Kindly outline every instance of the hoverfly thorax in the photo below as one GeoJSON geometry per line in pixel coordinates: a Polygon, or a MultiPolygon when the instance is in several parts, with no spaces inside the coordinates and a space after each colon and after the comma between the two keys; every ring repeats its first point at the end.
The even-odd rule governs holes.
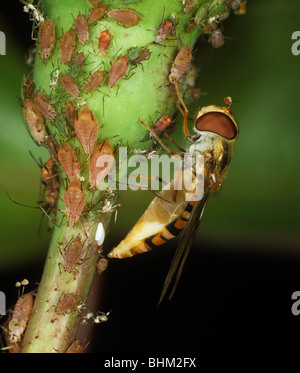
{"type": "Polygon", "coordinates": [[[204,155],[207,173],[208,173],[211,180],[210,187],[213,191],[217,191],[221,187],[221,182],[230,163],[233,147],[233,143],[237,138],[239,129],[237,123],[228,106],[226,107],[219,107],[215,105],[209,105],[198,110],[196,115],[194,131],[197,133],[192,137],[193,143],[188,150],[188,153],[192,154],[199,153],[204,155]]]}

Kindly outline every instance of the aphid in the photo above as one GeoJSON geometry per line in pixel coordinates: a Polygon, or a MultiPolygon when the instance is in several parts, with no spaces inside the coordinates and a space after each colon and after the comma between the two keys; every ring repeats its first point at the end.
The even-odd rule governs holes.
{"type": "Polygon", "coordinates": [[[63,34],[61,40],[61,60],[63,64],[67,64],[71,59],[72,55],[74,51],[75,43],[75,33],[72,28],[70,30],[63,34]]]}
{"type": "Polygon", "coordinates": [[[74,81],[66,74],[61,74],[60,77],[60,82],[64,89],[71,95],[76,98],[79,98],[80,96],[80,92],[78,87],[74,81]]]}
{"type": "Polygon", "coordinates": [[[85,154],[90,154],[97,138],[98,130],[98,125],[97,120],[95,116],[91,110],[86,106],[78,113],[78,116],[75,120],[74,127],[77,135],[83,147],[85,154]]]}
{"type": "Polygon", "coordinates": [[[114,10],[110,10],[107,14],[110,18],[112,18],[119,22],[123,24],[132,26],[135,25],[141,21],[141,18],[139,17],[137,13],[132,10],[128,9],[112,9],[114,10]]]}
{"type": "Polygon", "coordinates": [[[72,101],[70,99],[65,105],[65,111],[66,117],[71,126],[74,127],[75,119],[75,107],[72,101]]]}
{"type": "Polygon", "coordinates": [[[223,34],[221,30],[222,29],[217,29],[213,31],[209,38],[209,40],[213,48],[217,49],[222,47],[224,45],[225,41],[224,35],[223,34]]]}
{"type": "MultiPolygon", "coordinates": [[[[188,137],[190,144],[185,153],[185,160],[192,159],[198,155],[202,157],[203,162],[194,163],[188,167],[184,166],[184,171],[192,174],[192,190],[187,198],[185,187],[176,189],[177,179],[177,170],[174,179],[151,203],[148,208],[123,241],[107,255],[110,257],[117,258],[129,257],[139,253],[145,252],[164,244],[184,230],[162,291],[160,302],[173,282],[173,289],[169,298],[173,295],[181,274],[200,220],[206,204],[207,198],[210,194],[219,190],[230,163],[234,142],[238,135],[238,127],[237,123],[228,107],[219,107],[215,105],[209,105],[198,110],[194,124],[195,135],[188,137]],[[204,191],[198,194],[197,189],[204,191]]],[[[157,136],[153,131],[149,127],[150,132],[157,136]]],[[[178,175],[183,178],[183,173],[178,175]]]]}
{"type": "Polygon", "coordinates": [[[56,141],[54,137],[52,136],[48,136],[47,139],[47,146],[50,153],[54,158],[57,158],[57,152],[58,146],[56,141]]]}
{"type": "Polygon", "coordinates": [[[79,179],[80,177],[80,168],[75,156],[75,154],[73,148],[68,144],[64,142],[59,149],[57,157],[66,174],[71,180],[74,179],[79,179]]]}
{"type": "Polygon", "coordinates": [[[81,51],[80,53],[77,53],[75,57],[75,61],[77,65],[81,68],[83,66],[84,62],[84,55],[81,51]]]}
{"type": "Polygon", "coordinates": [[[108,263],[107,259],[103,258],[100,258],[97,263],[97,273],[99,274],[103,273],[106,269],[108,265],[108,263]]]}
{"type": "Polygon", "coordinates": [[[88,19],[89,23],[92,23],[98,20],[103,17],[103,16],[105,12],[105,6],[103,5],[101,5],[93,9],[88,19]]]}
{"type": "Polygon", "coordinates": [[[156,123],[155,121],[153,128],[152,128],[154,132],[158,135],[165,131],[167,127],[169,127],[172,122],[172,118],[168,115],[163,115],[156,123]]]}
{"type": "Polygon", "coordinates": [[[192,59],[192,57],[189,46],[184,46],[178,53],[172,65],[171,69],[171,73],[169,76],[169,80],[173,83],[174,81],[178,82],[182,76],[183,76],[187,69],[192,59]]]}
{"type": "Polygon", "coordinates": [[[168,37],[171,32],[173,27],[173,23],[169,20],[167,19],[161,23],[157,30],[156,37],[156,43],[160,44],[168,37]]]}
{"type": "Polygon", "coordinates": [[[72,180],[68,186],[64,193],[64,202],[66,207],[66,211],[68,223],[68,226],[74,227],[76,223],[80,217],[83,211],[85,202],[85,195],[82,189],[80,182],[76,180],[72,180]]]}
{"type": "Polygon", "coordinates": [[[75,20],[75,27],[79,41],[82,45],[86,44],[89,39],[89,28],[88,23],[84,15],[83,15],[79,13],[75,20]]]}
{"type": "Polygon", "coordinates": [[[36,141],[38,145],[42,145],[45,141],[45,125],[43,117],[41,113],[38,109],[36,105],[29,99],[25,98],[23,109],[23,113],[26,121],[29,127],[31,135],[36,141]]]}
{"type": "Polygon", "coordinates": [[[25,80],[24,87],[24,98],[26,98],[31,99],[33,94],[34,88],[35,87],[34,84],[33,79],[30,77],[29,77],[25,80]]]}
{"type": "Polygon", "coordinates": [[[147,59],[150,54],[150,50],[147,48],[143,48],[145,49],[141,49],[139,54],[137,58],[136,58],[131,62],[132,64],[136,64],[141,62],[147,59]]]}
{"type": "Polygon", "coordinates": [[[109,87],[113,87],[125,74],[127,70],[129,60],[127,55],[123,55],[113,62],[110,70],[109,75],[108,85],[109,87]]]}
{"type": "Polygon", "coordinates": [[[191,10],[195,2],[195,0],[187,0],[185,4],[184,11],[185,14],[188,14],[191,10]]]}
{"type": "Polygon", "coordinates": [[[191,52],[190,54],[190,49],[187,45],[179,51],[171,68],[171,74],[169,75],[169,79],[172,84],[174,84],[176,91],[176,93],[184,109],[184,132],[185,136],[189,138],[191,137],[189,133],[187,124],[188,118],[188,110],[179,91],[178,82],[180,79],[185,73],[191,61],[192,57],[191,52]]]}
{"type": "Polygon", "coordinates": [[[47,98],[39,92],[36,92],[34,96],[34,103],[39,110],[44,116],[44,117],[49,119],[52,121],[54,120],[57,114],[53,106],[52,106],[47,98]]]}
{"type": "Polygon", "coordinates": [[[41,167],[41,173],[42,183],[44,184],[45,188],[46,195],[46,199],[45,203],[47,207],[51,208],[55,208],[57,203],[58,194],[59,186],[59,179],[58,174],[55,163],[51,157],[50,157],[48,161],[41,167]]]}
{"type": "Polygon", "coordinates": [[[39,39],[41,51],[41,58],[42,60],[46,60],[50,56],[55,45],[55,31],[54,26],[52,21],[47,17],[40,25],[39,32],[39,39]]]}
{"type": "Polygon", "coordinates": [[[8,339],[10,343],[15,343],[20,341],[23,334],[25,330],[31,314],[33,306],[33,297],[29,292],[20,297],[16,303],[13,313],[8,325],[9,336],[8,339]]]}
{"type": "Polygon", "coordinates": [[[67,353],[83,353],[84,350],[82,344],[80,340],[78,339],[79,340],[75,340],[69,347],[66,352],[67,353]]]}
{"type": "Polygon", "coordinates": [[[64,314],[68,311],[70,310],[76,305],[78,298],[76,294],[68,294],[70,295],[66,295],[64,299],[59,302],[55,309],[55,311],[59,314],[64,314]]]}
{"type": "Polygon", "coordinates": [[[100,55],[103,56],[106,54],[106,51],[109,46],[110,42],[111,35],[109,30],[107,29],[100,33],[99,42],[99,47],[100,55]]]}
{"type": "Polygon", "coordinates": [[[90,76],[90,77],[86,85],[83,89],[84,92],[87,93],[98,87],[103,83],[105,76],[105,72],[100,70],[95,72],[90,76]]]}
{"type": "Polygon", "coordinates": [[[90,188],[94,190],[97,186],[97,181],[98,183],[100,182],[106,177],[110,170],[113,165],[111,163],[105,162],[106,166],[102,167],[97,167],[97,162],[99,157],[104,156],[114,156],[114,152],[113,149],[107,140],[106,140],[96,147],[94,151],[90,160],[89,169],[89,176],[90,188]],[[97,176],[101,173],[101,178],[97,176]]]}
{"type": "Polygon", "coordinates": [[[65,253],[64,260],[64,268],[66,272],[72,272],[76,264],[77,264],[82,253],[82,243],[80,237],[77,237],[75,241],[71,242],[67,249],[65,253]]]}

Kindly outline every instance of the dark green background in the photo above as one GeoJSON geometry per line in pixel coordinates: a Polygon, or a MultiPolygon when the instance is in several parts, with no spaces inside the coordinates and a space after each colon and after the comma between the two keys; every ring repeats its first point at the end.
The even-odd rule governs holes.
{"type": "MultiPolygon", "coordinates": [[[[198,233],[197,240],[174,301],[160,311],[152,311],[177,242],[160,251],[128,261],[113,263],[105,281],[109,286],[105,300],[107,309],[115,304],[115,315],[119,323],[103,327],[107,350],[128,351],[128,319],[132,323],[131,334],[141,340],[146,332],[150,334],[149,341],[158,333],[157,351],[174,351],[176,338],[175,325],[179,328],[180,351],[206,349],[236,350],[241,349],[292,349],[298,347],[292,343],[295,328],[299,331],[299,320],[290,313],[292,291],[300,290],[300,240],[299,219],[300,201],[299,149],[300,127],[300,57],[291,53],[291,34],[300,28],[300,2],[296,0],[249,0],[246,16],[232,16],[224,22],[225,47],[214,51],[208,43],[199,42],[195,59],[200,69],[198,82],[203,94],[191,110],[194,114],[197,107],[213,103],[221,105],[224,97],[230,95],[234,101],[232,108],[240,127],[240,135],[236,144],[231,166],[220,193],[209,201],[198,233]]],[[[8,293],[13,290],[14,282],[27,276],[32,282],[39,281],[50,235],[47,231],[47,218],[43,219],[40,237],[38,233],[42,215],[41,211],[14,205],[6,196],[7,192],[19,202],[34,206],[41,198],[39,169],[29,154],[29,150],[45,161],[48,156],[46,151],[35,146],[26,132],[19,102],[22,78],[25,71],[24,54],[30,43],[31,26],[26,14],[22,12],[22,5],[15,0],[8,11],[0,13],[0,30],[7,34],[7,56],[0,56],[0,230],[0,271],[8,293]]],[[[106,243],[106,249],[121,240],[153,198],[150,192],[130,192],[123,195],[117,225],[112,227],[106,243]]],[[[141,342],[132,351],[144,350],[141,342]]]]}

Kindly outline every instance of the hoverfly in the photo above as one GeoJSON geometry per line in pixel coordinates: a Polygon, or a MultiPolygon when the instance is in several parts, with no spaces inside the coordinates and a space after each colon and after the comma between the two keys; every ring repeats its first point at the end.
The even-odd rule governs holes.
{"type": "MultiPolygon", "coordinates": [[[[219,107],[215,105],[209,105],[198,110],[194,123],[194,136],[186,137],[190,143],[186,151],[190,156],[201,154],[204,158],[204,178],[198,178],[194,180],[195,183],[202,184],[204,192],[202,198],[196,201],[186,201],[184,191],[175,190],[175,184],[174,180],[155,197],[143,215],[120,244],[107,255],[112,258],[121,258],[130,257],[138,253],[146,252],[163,244],[176,236],[183,230],[181,238],[164,284],[159,302],[163,299],[173,282],[173,288],[169,296],[169,300],[173,295],[181,274],[203,213],[208,196],[219,190],[231,160],[233,144],[238,135],[238,125],[229,108],[231,101],[229,97],[224,99],[226,107],[219,107]],[[173,199],[175,193],[176,199],[173,199]]],[[[154,131],[149,128],[150,133],[157,137],[154,131]]],[[[187,124],[183,123],[186,131],[187,124]]],[[[187,115],[185,115],[184,123],[187,119],[187,115]]]]}
{"type": "MultiPolygon", "coordinates": [[[[183,130],[189,144],[185,152],[186,159],[194,160],[198,156],[202,157],[202,162],[189,164],[187,170],[193,176],[192,183],[194,198],[191,198],[191,194],[187,194],[185,188],[178,189],[177,184],[185,174],[176,172],[174,178],[157,196],[150,204],[148,208],[122,242],[107,255],[112,258],[121,258],[130,257],[136,254],[148,251],[167,242],[184,230],[164,284],[159,302],[163,299],[172,283],[173,287],[169,296],[169,300],[173,295],[180,277],[205,207],[208,195],[219,190],[231,160],[233,144],[238,135],[238,125],[230,110],[232,101],[229,96],[224,99],[225,107],[219,107],[215,105],[209,105],[198,110],[194,123],[194,133],[192,137],[187,126],[189,112],[181,95],[178,82],[186,72],[192,58],[189,46],[183,46],[178,53],[172,65],[169,80],[174,87],[181,106],[178,106],[184,118],[183,123],[183,130]],[[199,190],[204,192],[199,194],[199,190]]],[[[170,156],[177,155],[165,146],[153,129],[149,128],[146,124],[139,120],[149,131],[153,136],[168,152],[170,156]]]]}

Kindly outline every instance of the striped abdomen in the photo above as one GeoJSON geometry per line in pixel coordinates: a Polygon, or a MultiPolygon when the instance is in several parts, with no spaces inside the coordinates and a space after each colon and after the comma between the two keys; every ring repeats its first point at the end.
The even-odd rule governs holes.
{"type": "Polygon", "coordinates": [[[169,203],[156,197],[139,221],[136,224],[123,241],[108,254],[109,257],[118,258],[124,258],[133,256],[137,254],[149,251],[157,247],[162,245],[179,234],[185,227],[190,217],[191,212],[196,202],[193,201],[187,202],[181,199],[180,192],[179,197],[180,201],[177,200],[177,203],[169,203]]]}
{"type": "Polygon", "coordinates": [[[162,245],[171,239],[177,236],[185,227],[190,217],[190,214],[196,202],[192,201],[187,203],[179,217],[167,225],[166,227],[156,234],[149,237],[144,240],[144,244],[149,250],[154,249],[158,246],[162,245]]]}

